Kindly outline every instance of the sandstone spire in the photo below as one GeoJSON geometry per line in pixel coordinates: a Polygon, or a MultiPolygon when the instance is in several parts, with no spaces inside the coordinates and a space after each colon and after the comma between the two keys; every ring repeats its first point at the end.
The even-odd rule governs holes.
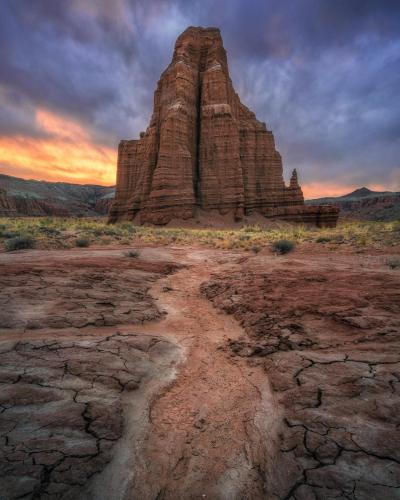
{"type": "Polygon", "coordinates": [[[292,174],[290,181],[290,187],[293,188],[297,188],[299,187],[298,180],[297,170],[295,169],[293,169],[292,174]]]}
{"type": "Polygon", "coordinates": [[[286,219],[323,223],[336,224],[337,210],[326,207],[305,207],[302,192],[297,183],[286,187],[283,180],[281,155],[276,151],[273,134],[240,100],[233,87],[229,74],[226,54],[219,29],[190,27],[178,37],[171,62],[160,78],[154,96],[154,108],[149,127],[137,140],[121,141],[119,146],[116,197],[110,212],[110,222],[127,218],[142,223],[166,224],[173,219],[188,219],[196,216],[198,210],[231,214],[237,220],[256,210],[267,217],[278,216],[286,219]]]}

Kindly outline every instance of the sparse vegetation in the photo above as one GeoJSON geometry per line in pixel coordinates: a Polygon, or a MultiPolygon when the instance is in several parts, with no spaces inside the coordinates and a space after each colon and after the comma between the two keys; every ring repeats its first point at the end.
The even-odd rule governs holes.
{"type": "Polygon", "coordinates": [[[295,243],[292,241],[284,239],[280,239],[282,240],[275,241],[272,246],[274,252],[281,255],[286,254],[293,250],[295,247],[295,243]]]}
{"type": "Polygon", "coordinates": [[[77,247],[83,248],[91,246],[90,245],[90,241],[89,239],[84,237],[81,237],[77,239],[76,240],[75,244],[76,246],[77,247]]]}
{"type": "Polygon", "coordinates": [[[12,251],[24,249],[29,249],[34,247],[35,245],[35,240],[31,237],[27,235],[21,235],[8,239],[5,243],[5,247],[6,251],[12,251]]]}
{"type": "Polygon", "coordinates": [[[392,257],[388,259],[387,258],[386,265],[391,269],[400,269],[400,257],[392,257]]]}
{"type": "Polygon", "coordinates": [[[242,231],[250,233],[257,233],[262,231],[262,229],[258,226],[245,226],[242,230],[242,231]]]}
{"type": "Polygon", "coordinates": [[[140,254],[139,253],[137,250],[132,250],[128,251],[125,255],[130,258],[138,258],[140,254]]]}
{"type": "Polygon", "coordinates": [[[65,248],[74,247],[77,240],[81,238],[88,239],[91,245],[103,246],[112,244],[125,245],[133,245],[137,242],[158,245],[182,245],[195,244],[214,248],[252,251],[252,247],[264,248],[279,240],[288,240],[298,245],[306,243],[325,243],[324,247],[327,251],[350,245],[363,251],[367,247],[380,248],[400,244],[400,222],[340,221],[337,228],[318,228],[301,225],[277,224],[268,229],[263,229],[257,226],[248,226],[241,229],[199,229],[135,226],[130,221],[108,226],[105,219],[93,218],[47,218],[0,218],[0,243],[5,249],[5,241],[21,234],[28,235],[35,239],[37,248],[65,248]]]}

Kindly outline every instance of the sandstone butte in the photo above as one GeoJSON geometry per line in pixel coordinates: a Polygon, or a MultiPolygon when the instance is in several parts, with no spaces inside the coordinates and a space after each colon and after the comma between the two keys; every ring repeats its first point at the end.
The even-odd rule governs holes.
{"type": "Polygon", "coordinates": [[[167,224],[172,220],[193,219],[201,212],[209,215],[211,221],[216,212],[238,221],[254,213],[296,222],[311,223],[321,226],[336,226],[339,210],[331,206],[307,206],[294,169],[288,188],[284,182],[281,156],[275,148],[273,133],[241,102],[233,87],[229,74],[227,58],[219,28],[188,27],[177,39],[172,61],[160,78],[154,96],[154,108],[149,127],[137,140],[122,140],[119,145],[115,201],[110,210],[109,221],[132,220],[140,224],[167,224]]]}

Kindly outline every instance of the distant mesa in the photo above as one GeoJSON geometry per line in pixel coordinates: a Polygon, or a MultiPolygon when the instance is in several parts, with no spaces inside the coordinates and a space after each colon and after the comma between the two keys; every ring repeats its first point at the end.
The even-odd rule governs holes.
{"type": "Polygon", "coordinates": [[[338,197],[328,197],[311,200],[307,200],[305,204],[312,205],[329,204],[340,209],[342,216],[356,219],[376,221],[392,221],[400,219],[400,192],[382,191],[384,192],[373,191],[365,187],[361,187],[348,194],[338,197]]]}
{"type": "Polygon", "coordinates": [[[52,182],[32,180],[27,180],[11,176],[0,174],[0,216],[59,216],[64,217],[77,216],[107,216],[114,197],[115,188],[95,185],[83,185],[60,182],[52,182]]]}
{"type": "Polygon", "coordinates": [[[140,224],[145,223],[163,225],[175,220],[189,220],[205,214],[212,220],[213,214],[223,215],[237,221],[252,214],[326,226],[336,226],[339,210],[333,206],[305,206],[302,191],[294,171],[288,187],[284,184],[281,157],[275,146],[273,133],[241,102],[233,87],[229,74],[227,59],[219,28],[189,27],[178,37],[171,63],[160,77],[154,96],[154,108],[149,127],[137,140],[124,140],[119,143],[116,196],[108,221],[132,220],[140,224]]]}

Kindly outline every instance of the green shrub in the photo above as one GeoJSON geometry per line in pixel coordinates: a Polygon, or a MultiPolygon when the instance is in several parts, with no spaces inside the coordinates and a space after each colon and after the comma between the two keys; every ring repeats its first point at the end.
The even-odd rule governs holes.
{"type": "Polygon", "coordinates": [[[124,222],[122,223],[121,223],[117,226],[120,228],[124,231],[125,231],[129,233],[134,233],[135,231],[135,226],[130,222],[124,222]]]}
{"type": "Polygon", "coordinates": [[[127,257],[134,258],[138,258],[140,254],[139,253],[137,250],[132,250],[130,251],[129,251],[125,254],[127,257]]]}
{"type": "Polygon", "coordinates": [[[20,236],[18,232],[8,231],[7,230],[3,232],[0,232],[0,237],[8,239],[20,236]]]}
{"type": "Polygon", "coordinates": [[[386,260],[386,265],[391,269],[399,269],[400,267],[400,257],[391,257],[386,260]]]}
{"type": "Polygon", "coordinates": [[[84,248],[89,247],[90,243],[89,239],[84,237],[79,237],[75,242],[76,247],[84,248]]]}
{"type": "Polygon", "coordinates": [[[39,227],[39,229],[40,232],[50,236],[60,235],[61,233],[61,231],[56,228],[52,227],[43,226],[39,227]]]}
{"type": "Polygon", "coordinates": [[[114,226],[105,226],[102,231],[104,235],[110,236],[114,236],[119,234],[120,231],[114,226]]]}
{"type": "Polygon", "coordinates": [[[282,255],[287,253],[291,251],[295,248],[295,243],[289,240],[282,239],[274,242],[272,246],[274,252],[282,255]]]}
{"type": "Polygon", "coordinates": [[[331,242],[332,239],[329,237],[325,236],[321,236],[319,237],[315,240],[317,244],[318,243],[326,243],[331,242]]]}
{"type": "Polygon", "coordinates": [[[5,242],[5,247],[7,251],[11,251],[23,249],[28,249],[33,248],[35,244],[35,240],[30,236],[26,235],[20,235],[14,237],[10,239],[5,242]]]}

